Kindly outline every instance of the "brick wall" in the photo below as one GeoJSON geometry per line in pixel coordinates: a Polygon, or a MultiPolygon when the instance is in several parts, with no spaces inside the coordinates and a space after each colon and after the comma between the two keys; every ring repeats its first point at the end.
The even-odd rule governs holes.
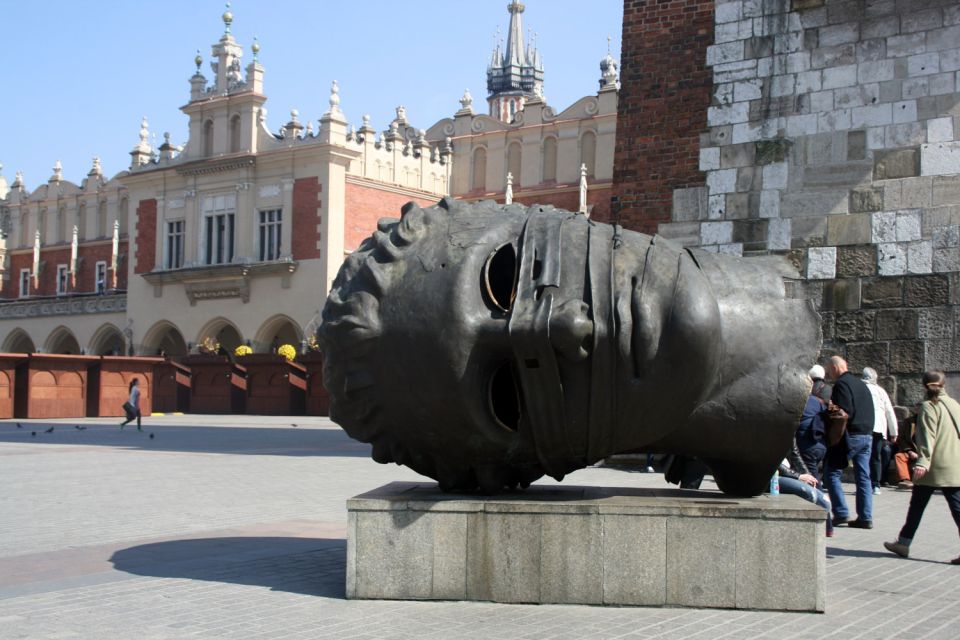
{"type": "Polygon", "coordinates": [[[404,193],[399,193],[380,188],[369,187],[348,182],[346,184],[345,207],[346,213],[344,242],[346,250],[351,251],[357,248],[361,242],[376,230],[378,221],[382,218],[399,218],[401,207],[412,200],[422,207],[432,206],[440,199],[434,196],[412,197],[404,193]]]}
{"type": "Polygon", "coordinates": [[[292,253],[293,259],[298,260],[316,258],[320,257],[319,243],[321,238],[319,228],[321,220],[320,214],[322,185],[317,177],[295,179],[293,190],[292,237],[292,253]]]}
{"type": "MultiPolygon", "coordinates": [[[[92,293],[96,291],[96,262],[102,260],[109,266],[111,257],[112,247],[108,242],[85,246],[81,244],[78,248],[78,267],[76,288],[72,288],[68,285],[68,293],[92,293]]],[[[40,295],[49,296],[56,295],[56,269],[59,264],[69,264],[70,248],[59,247],[55,249],[41,249],[42,268],[39,280],[39,287],[35,289],[31,280],[31,295],[36,296],[40,295]]],[[[0,299],[15,299],[19,297],[19,278],[21,269],[32,269],[33,252],[10,255],[9,279],[0,295],[0,299]]],[[[121,265],[117,288],[125,290],[127,282],[127,270],[121,265]]],[[[127,241],[120,241],[119,246],[119,254],[126,254],[128,246],[127,241]]],[[[107,277],[107,285],[109,288],[110,277],[109,271],[107,277]]]]}
{"type": "Polygon", "coordinates": [[[670,220],[673,188],[703,185],[704,179],[698,168],[699,136],[707,127],[706,112],[710,104],[711,74],[705,65],[706,49],[713,41],[713,0],[625,0],[621,60],[621,87],[619,98],[612,196],[619,201],[619,220],[625,227],[646,232],[656,232],[657,222],[670,220]]]}
{"type": "MultiPolygon", "coordinates": [[[[156,199],[140,200],[137,210],[137,220],[136,229],[137,247],[134,268],[137,274],[147,273],[153,270],[156,265],[157,203],[156,199]]],[[[121,273],[125,273],[126,269],[121,269],[121,273]]]]}

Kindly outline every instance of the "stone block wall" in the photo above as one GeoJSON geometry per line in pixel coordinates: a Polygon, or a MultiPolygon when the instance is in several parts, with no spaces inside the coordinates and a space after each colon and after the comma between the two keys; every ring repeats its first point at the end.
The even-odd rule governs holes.
{"type": "MultiPolygon", "coordinates": [[[[957,325],[960,258],[960,0],[716,0],[711,43],[700,62],[712,72],[712,93],[699,143],[699,167],[705,182],[673,190],[670,221],[662,221],[655,206],[643,213],[664,236],[712,251],[742,255],[783,254],[793,261],[803,277],[794,288],[796,294],[814,298],[824,315],[825,352],[846,355],[853,369],[876,367],[899,404],[908,405],[917,397],[920,372],[939,367],[960,380],[960,329],[957,325]]],[[[625,25],[622,80],[629,82],[633,60],[625,25]]],[[[701,3],[687,0],[689,11],[698,11],[701,3]]]]}

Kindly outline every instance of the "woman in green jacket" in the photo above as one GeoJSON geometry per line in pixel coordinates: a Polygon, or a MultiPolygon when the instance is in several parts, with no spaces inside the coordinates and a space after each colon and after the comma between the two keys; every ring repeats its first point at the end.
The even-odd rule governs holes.
{"type": "MultiPolygon", "coordinates": [[[[884,543],[885,548],[902,557],[909,557],[909,548],[930,498],[936,489],[940,489],[946,498],[954,520],[960,529],[960,404],[948,396],[944,390],[945,375],[938,371],[924,372],[922,380],[925,387],[927,399],[923,402],[918,420],[915,438],[918,457],[913,473],[914,486],[905,524],[901,530],[897,541],[884,543]]],[[[960,557],[951,560],[951,564],[960,564],[960,557]]]]}

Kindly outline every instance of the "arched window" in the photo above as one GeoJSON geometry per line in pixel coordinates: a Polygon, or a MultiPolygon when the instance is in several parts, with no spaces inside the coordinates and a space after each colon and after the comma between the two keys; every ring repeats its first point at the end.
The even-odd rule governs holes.
{"type": "Polygon", "coordinates": [[[107,236],[107,204],[105,200],[101,200],[98,205],[96,235],[97,238],[102,238],[107,236]]]}
{"type": "Polygon", "coordinates": [[[513,142],[508,146],[507,161],[507,167],[512,176],[513,185],[516,187],[521,184],[521,164],[522,148],[520,142],[513,142]]]}
{"type": "MultiPolygon", "coordinates": [[[[591,131],[586,131],[581,138],[581,163],[587,167],[587,177],[595,177],[596,151],[596,134],[591,131]]],[[[579,175],[579,166],[578,168],[578,177],[579,175]]]]}
{"type": "Polygon", "coordinates": [[[203,129],[203,152],[204,156],[212,156],[213,154],[214,145],[213,120],[206,120],[203,129]]]}
{"type": "Polygon", "coordinates": [[[545,138],[543,145],[543,166],[542,170],[543,182],[555,182],[557,170],[557,139],[552,136],[545,138]]]}
{"type": "Polygon", "coordinates": [[[238,114],[232,117],[230,121],[230,152],[234,153],[241,151],[241,122],[240,115],[238,114]]]}
{"type": "Polygon", "coordinates": [[[476,191],[486,191],[486,150],[482,147],[475,150],[473,156],[473,165],[471,190],[476,191]]]}
{"type": "Polygon", "coordinates": [[[515,100],[508,100],[508,108],[509,116],[508,121],[513,122],[515,118],[516,114],[516,104],[515,100]]]}
{"type": "Polygon", "coordinates": [[[119,226],[119,233],[125,236],[128,232],[128,223],[129,215],[128,198],[124,196],[120,201],[118,214],[119,226]]]}

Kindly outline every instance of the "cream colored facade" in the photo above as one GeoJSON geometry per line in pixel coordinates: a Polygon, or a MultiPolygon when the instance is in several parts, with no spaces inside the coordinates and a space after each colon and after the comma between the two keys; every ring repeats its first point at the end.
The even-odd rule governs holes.
{"type": "MultiPolygon", "coordinates": [[[[103,292],[77,290],[32,292],[24,298],[0,298],[0,348],[6,351],[87,352],[183,355],[208,338],[229,350],[244,342],[260,353],[287,342],[303,348],[316,328],[328,289],[345,256],[373,231],[379,217],[396,216],[404,201],[433,202],[446,194],[467,198],[504,198],[510,169],[517,196],[574,197],[583,192],[581,165],[587,165],[585,187],[603,194],[611,181],[617,95],[615,64],[609,57],[603,61],[602,90],[557,113],[543,101],[542,92],[511,91],[512,99],[523,98],[523,110],[510,116],[510,122],[474,113],[469,95],[463,97],[460,111],[426,129],[413,127],[402,106],[384,131],[376,131],[365,116],[359,129],[348,125],[336,83],[332,83],[328,110],[318,122],[301,123],[295,110],[285,125],[272,133],[266,122],[264,75],[254,43],[250,62],[243,67],[244,48],[231,35],[232,14],[224,14],[225,34],[211,47],[210,80],[200,72],[204,61],[198,56],[188,104],[181,109],[189,119],[189,138],[178,146],[166,136],[163,145],[153,148],[146,119],[131,153],[131,168],[108,181],[93,170],[79,188],[59,179],[29,193],[17,179],[6,195],[0,192],[0,210],[10,223],[2,263],[7,291],[19,281],[17,270],[34,255],[32,226],[21,232],[21,224],[35,225],[34,210],[60,211],[80,226],[80,249],[110,254],[113,238],[100,236],[104,205],[108,224],[121,220],[116,262],[124,277],[103,292]],[[484,155],[482,171],[477,168],[478,155],[484,155]]],[[[40,248],[41,264],[72,246],[60,233],[61,224],[48,217],[40,248]]]]}

